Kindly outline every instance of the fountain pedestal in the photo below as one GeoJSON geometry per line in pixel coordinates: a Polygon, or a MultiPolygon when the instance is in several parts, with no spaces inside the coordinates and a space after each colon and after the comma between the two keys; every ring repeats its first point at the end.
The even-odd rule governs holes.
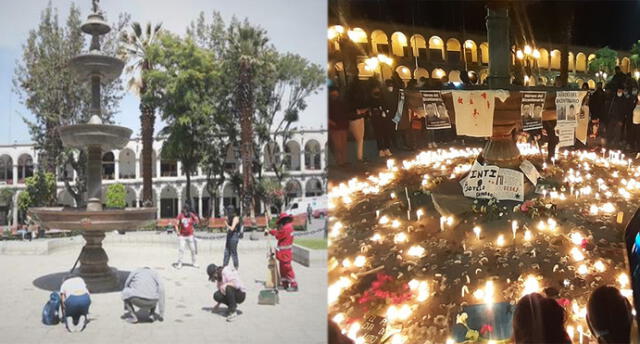
{"type": "Polygon", "coordinates": [[[115,290],[119,284],[118,276],[116,270],[108,267],[108,256],[102,246],[102,242],[105,237],[104,232],[96,231],[86,231],[81,234],[86,242],[82,250],[80,257],[80,275],[85,281],[90,291],[94,293],[115,290]]]}

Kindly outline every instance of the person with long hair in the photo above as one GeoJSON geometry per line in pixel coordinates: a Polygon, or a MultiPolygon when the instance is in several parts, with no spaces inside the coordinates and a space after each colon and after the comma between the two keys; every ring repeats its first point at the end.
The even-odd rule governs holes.
{"type": "Polygon", "coordinates": [[[532,293],[522,297],[518,302],[516,306],[513,318],[513,339],[515,344],[532,344],[536,343],[557,344],[570,344],[571,341],[565,329],[566,314],[564,310],[555,299],[546,297],[538,293],[532,293]]]}
{"type": "Polygon", "coordinates": [[[239,268],[239,260],[237,250],[238,245],[240,238],[240,228],[242,225],[239,217],[234,206],[233,205],[229,205],[226,210],[227,211],[225,224],[227,232],[223,262],[223,266],[227,266],[229,264],[230,258],[233,260],[233,265],[236,270],[239,268]]]}
{"type": "Polygon", "coordinates": [[[618,289],[612,286],[600,286],[591,293],[587,305],[587,314],[586,318],[591,332],[600,344],[613,343],[630,343],[630,333],[633,320],[632,307],[628,300],[622,295],[618,289]]]}
{"type": "Polygon", "coordinates": [[[279,268],[281,276],[281,287],[288,291],[298,291],[298,285],[295,279],[295,274],[292,267],[293,253],[293,244],[294,238],[293,217],[286,213],[281,213],[276,223],[278,226],[278,230],[271,230],[267,233],[274,236],[278,241],[276,251],[276,257],[279,262],[279,268]]]}

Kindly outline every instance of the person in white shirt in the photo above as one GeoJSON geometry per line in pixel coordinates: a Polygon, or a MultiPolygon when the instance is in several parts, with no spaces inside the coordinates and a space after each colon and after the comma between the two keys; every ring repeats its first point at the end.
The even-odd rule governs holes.
{"type": "Polygon", "coordinates": [[[66,277],[60,288],[60,292],[63,318],[67,329],[71,332],[83,331],[87,323],[87,316],[91,302],[88,289],[84,281],[81,277],[71,275],[66,277]]]}

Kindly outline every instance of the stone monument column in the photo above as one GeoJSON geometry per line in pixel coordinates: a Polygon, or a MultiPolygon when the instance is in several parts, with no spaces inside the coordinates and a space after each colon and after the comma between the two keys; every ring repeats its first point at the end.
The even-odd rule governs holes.
{"type": "Polygon", "coordinates": [[[87,149],[88,153],[87,164],[87,211],[98,211],[102,210],[102,199],[101,195],[102,189],[101,190],[102,180],[102,151],[100,146],[89,146],[87,149]]]}
{"type": "Polygon", "coordinates": [[[509,71],[511,63],[509,25],[510,21],[508,12],[508,8],[504,5],[493,4],[487,6],[487,13],[486,20],[487,34],[489,49],[489,69],[488,84],[491,89],[509,88],[510,80],[510,75],[509,71]]]}

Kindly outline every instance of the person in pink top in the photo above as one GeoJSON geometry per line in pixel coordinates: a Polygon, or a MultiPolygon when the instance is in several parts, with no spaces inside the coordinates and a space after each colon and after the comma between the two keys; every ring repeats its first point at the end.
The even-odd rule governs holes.
{"type": "Polygon", "coordinates": [[[240,279],[238,271],[233,267],[228,265],[223,267],[210,264],[207,268],[207,272],[210,281],[216,282],[217,289],[214,294],[213,297],[217,303],[214,308],[214,310],[218,308],[221,303],[227,305],[227,321],[229,322],[234,321],[238,314],[237,309],[237,305],[243,302],[246,297],[246,290],[240,279]]]}
{"type": "Polygon", "coordinates": [[[182,268],[182,261],[186,244],[188,246],[191,253],[192,262],[192,266],[196,268],[200,268],[196,263],[196,256],[197,252],[194,234],[194,226],[200,221],[197,215],[191,211],[189,205],[185,204],[181,212],[176,219],[175,230],[179,239],[179,256],[177,264],[178,269],[182,268]]]}

